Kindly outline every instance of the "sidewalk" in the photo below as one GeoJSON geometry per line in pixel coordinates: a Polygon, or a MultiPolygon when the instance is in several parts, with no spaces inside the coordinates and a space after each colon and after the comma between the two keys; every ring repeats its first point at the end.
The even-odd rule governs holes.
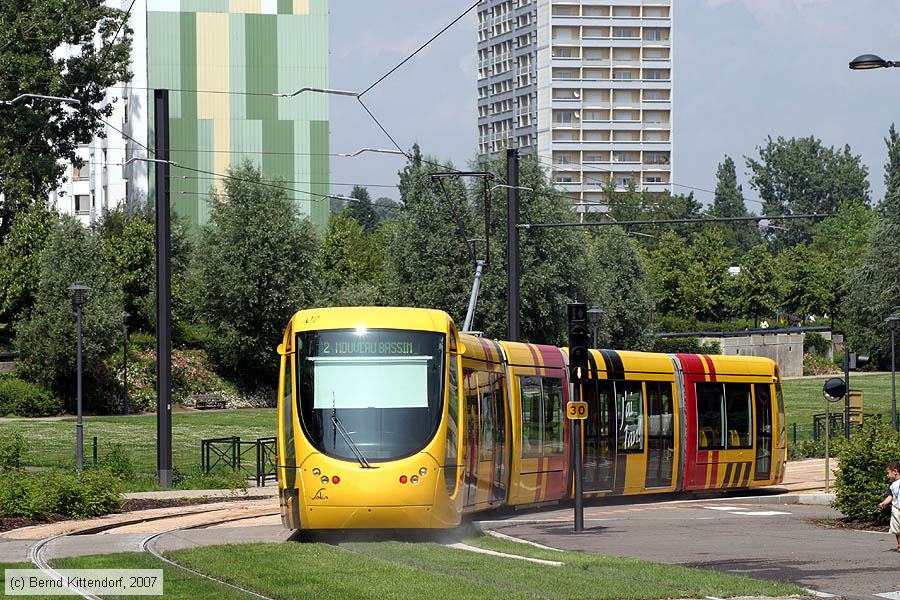
{"type": "Polygon", "coordinates": [[[278,495],[278,487],[275,482],[271,482],[263,487],[256,487],[248,484],[246,491],[238,489],[170,490],[124,493],[123,498],[128,499],[162,499],[203,498],[226,498],[257,497],[261,496],[274,497],[278,495]]]}

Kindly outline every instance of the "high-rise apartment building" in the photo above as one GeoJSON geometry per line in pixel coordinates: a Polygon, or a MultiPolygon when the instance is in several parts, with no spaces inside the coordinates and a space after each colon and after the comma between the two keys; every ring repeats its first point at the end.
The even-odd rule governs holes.
{"type": "Polygon", "coordinates": [[[631,185],[652,192],[672,191],[672,0],[485,0],[478,8],[478,102],[479,154],[490,155],[514,146],[536,154],[539,161],[553,171],[556,184],[578,204],[603,210],[604,200],[602,189],[612,181],[620,191],[631,185]]]}
{"type": "MultiPolygon", "coordinates": [[[[232,166],[248,159],[260,168],[265,179],[281,178],[301,212],[323,229],[330,213],[328,200],[329,174],[328,96],[308,92],[289,99],[274,96],[278,93],[291,93],[303,87],[328,88],[328,0],[136,0],[128,22],[133,30],[132,81],[108,91],[107,100],[115,106],[106,135],[79,150],[87,164],[77,172],[69,168],[69,179],[54,199],[61,210],[78,214],[85,222],[122,203],[142,204],[153,197],[152,163],[134,159],[152,157],[145,147],[153,148],[153,89],[170,89],[170,160],[208,173],[172,168],[170,194],[173,210],[191,223],[202,226],[208,219],[210,191],[222,189],[222,175],[232,166]]],[[[131,0],[108,0],[112,4],[127,10],[131,0]]]]}

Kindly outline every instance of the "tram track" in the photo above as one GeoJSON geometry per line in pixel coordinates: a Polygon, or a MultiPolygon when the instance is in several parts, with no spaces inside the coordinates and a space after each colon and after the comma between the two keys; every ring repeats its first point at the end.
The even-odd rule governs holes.
{"type": "MultiPolygon", "coordinates": [[[[37,541],[29,550],[29,560],[37,568],[50,577],[64,579],[59,572],[50,565],[47,553],[48,547],[62,539],[81,536],[108,533],[116,529],[125,528],[150,523],[228,511],[230,507],[215,506],[217,507],[174,514],[143,516],[138,518],[90,526],[46,537],[37,541]]],[[[274,600],[267,597],[189,568],[167,558],[156,548],[156,542],[165,536],[182,531],[211,528],[222,524],[279,515],[278,510],[254,514],[208,520],[202,522],[179,526],[155,533],[144,538],[140,543],[141,550],[148,553],[167,564],[263,600],[274,600]]],[[[67,585],[68,589],[87,600],[102,600],[101,598],[77,587],[67,585]]]]}

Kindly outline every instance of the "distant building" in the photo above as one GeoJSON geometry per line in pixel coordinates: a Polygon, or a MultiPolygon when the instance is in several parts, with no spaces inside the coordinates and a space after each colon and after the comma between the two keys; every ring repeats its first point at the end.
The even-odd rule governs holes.
{"type": "Polygon", "coordinates": [[[602,185],[610,180],[622,191],[632,183],[640,190],[672,191],[672,0],[485,0],[478,8],[478,125],[479,155],[493,155],[513,146],[535,153],[541,163],[555,171],[555,183],[578,204],[603,209],[602,185]]]}
{"type": "MultiPolygon", "coordinates": [[[[87,223],[99,217],[105,207],[144,204],[153,192],[152,165],[140,160],[121,167],[129,159],[149,156],[144,146],[153,147],[153,89],[170,89],[170,158],[177,163],[218,174],[247,158],[261,167],[265,179],[281,177],[301,212],[323,229],[329,216],[329,201],[315,194],[328,194],[329,166],[328,96],[308,92],[292,98],[275,98],[274,93],[292,92],[302,87],[328,87],[328,0],[136,0],[129,23],[133,31],[132,82],[108,91],[115,113],[108,122],[126,133],[127,137],[107,126],[105,139],[98,138],[78,151],[87,159],[87,166],[76,173],[69,169],[69,180],[53,196],[60,210],[77,214],[87,223]]],[[[193,224],[206,224],[209,214],[209,192],[213,186],[221,190],[222,180],[212,175],[175,168],[171,169],[171,199],[173,210],[193,224]]],[[[126,10],[131,0],[108,0],[126,10]]]]}

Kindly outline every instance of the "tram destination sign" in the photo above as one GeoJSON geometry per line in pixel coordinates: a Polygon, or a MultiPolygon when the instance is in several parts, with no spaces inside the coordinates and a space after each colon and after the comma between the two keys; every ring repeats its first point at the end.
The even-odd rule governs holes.
{"type": "Polygon", "coordinates": [[[566,414],[568,419],[575,420],[582,420],[587,418],[588,414],[588,406],[586,402],[580,401],[569,401],[566,405],[566,414]]]}

